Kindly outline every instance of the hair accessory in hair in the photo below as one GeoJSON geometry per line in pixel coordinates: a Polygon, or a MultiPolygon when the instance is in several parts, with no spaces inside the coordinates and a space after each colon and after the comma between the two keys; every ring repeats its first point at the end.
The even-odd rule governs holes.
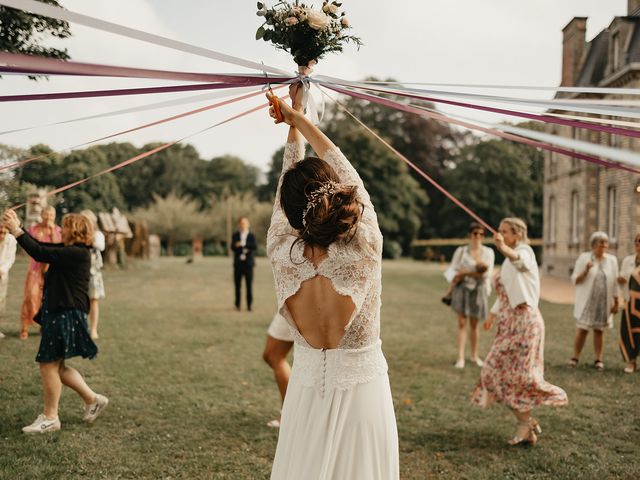
{"type": "Polygon", "coordinates": [[[313,208],[319,204],[323,197],[335,194],[339,185],[339,184],[331,180],[330,180],[323,183],[316,189],[311,192],[307,195],[307,204],[303,212],[302,219],[302,223],[305,228],[307,226],[307,222],[306,218],[309,211],[313,208]]]}

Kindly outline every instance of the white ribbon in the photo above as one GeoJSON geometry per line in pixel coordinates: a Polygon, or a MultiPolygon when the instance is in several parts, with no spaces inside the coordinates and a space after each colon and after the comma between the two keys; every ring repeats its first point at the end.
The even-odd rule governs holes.
{"type": "Polygon", "coordinates": [[[265,68],[270,72],[289,76],[288,72],[274,67],[264,66],[258,63],[189,44],[109,22],[51,5],[32,0],[0,0],[1,5],[61,20],[80,24],[103,31],[139,40],[153,44],[204,57],[257,70],[265,68]]]}
{"type": "MultiPolygon", "coordinates": [[[[574,139],[523,128],[513,126],[506,124],[495,124],[468,118],[464,116],[455,114],[447,114],[448,117],[474,123],[488,128],[529,138],[545,143],[559,146],[567,149],[579,151],[592,155],[606,158],[637,167],[640,167],[640,154],[627,150],[619,149],[574,139]]],[[[412,106],[431,113],[441,114],[435,110],[417,105],[412,106]]]]}

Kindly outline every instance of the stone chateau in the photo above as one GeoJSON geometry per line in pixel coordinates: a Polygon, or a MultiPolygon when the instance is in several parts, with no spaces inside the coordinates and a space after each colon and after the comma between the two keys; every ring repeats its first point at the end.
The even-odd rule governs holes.
{"type": "MultiPolygon", "coordinates": [[[[565,279],[569,277],[579,253],[590,250],[589,237],[595,231],[606,231],[610,238],[610,252],[620,259],[634,252],[634,235],[640,232],[640,176],[623,171],[605,168],[559,154],[547,152],[545,159],[544,186],[544,235],[543,273],[565,279]]],[[[640,88],[640,0],[628,0],[628,16],[616,17],[609,26],[586,43],[586,17],[577,17],[570,21],[563,31],[562,86],[593,87],[640,88]]],[[[640,152],[640,139],[555,125],[548,127],[550,133],[640,152]]],[[[636,97],[614,95],[559,93],[558,98],[640,99],[636,97]]],[[[640,119],[616,118],[616,120],[640,122],[640,119]]],[[[581,115],[576,113],[556,111],[551,113],[581,115]]]]}

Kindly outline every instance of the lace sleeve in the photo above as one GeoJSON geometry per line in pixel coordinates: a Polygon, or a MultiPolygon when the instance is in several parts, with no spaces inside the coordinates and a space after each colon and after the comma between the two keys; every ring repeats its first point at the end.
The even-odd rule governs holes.
{"type": "Polygon", "coordinates": [[[296,163],[304,158],[305,147],[303,142],[288,142],[285,147],[282,165],[282,171],[279,179],[275,196],[272,217],[268,232],[267,245],[269,251],[270,245],[279,237],[294,232],[280,206],[280,193],[283,175],[288,170],[296,163]]]}
{"type": "Polygon", "coordinates": [[[335,170],[342,183],[356,185],[358,192],[358,198],[364,206],[363,215],[359,224],[356,236],[374,249],[375,253],[382,253],[382,237],[379,227],[376,214],[368,192],[365,188],[361,178],[355,169],[343,154],[338,147],[334,147],[326,152],[323,159],[335,170]]]}

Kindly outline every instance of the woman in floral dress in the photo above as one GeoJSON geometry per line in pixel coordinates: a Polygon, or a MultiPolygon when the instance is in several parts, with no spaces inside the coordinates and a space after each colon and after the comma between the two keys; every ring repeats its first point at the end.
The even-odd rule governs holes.
{"type": "MultiPolygon", "coordinates": [[[[40,307],[42,299],[45,274],[48,268],[47,264],[31,259],[30,260],[24,287],[24,297],[21,309],[21,324],[20,339],[27,340],[29,333],[29,328],[36,325],[34,318],[40,307]]],[[[47,206],[41,213],[41,223],[32,226],[27,232],[37,241],[51,243],[59,243],[61,240],[61,228],[55,224],[56,214],[56,209],[52,206],[47,206]]]]}
{"type": "Polygon", "coordinates": [[[500,274],[495,279],[495,286],[498,296],[484,327],[489,330],[495,321],[497,325],[497,334],[481,371],[480,379],[472,395],[472,402],[485,408],[495,402],[501,403],[511,409],[518,422],[516,433],[508,444],[514,445],[535,443],[541,430],[539,423],[531,416],[531,409],[541,405],[560,406],[568,404],[567,394],[562,389],[544,381],[544,321],[538,308],[539,296],[539,272],[534,252],[527,243],[527,226],[520,218],[504,218],[499,227],[499,233],[495,235],[495,246],[505,257],[500,274]]]}

